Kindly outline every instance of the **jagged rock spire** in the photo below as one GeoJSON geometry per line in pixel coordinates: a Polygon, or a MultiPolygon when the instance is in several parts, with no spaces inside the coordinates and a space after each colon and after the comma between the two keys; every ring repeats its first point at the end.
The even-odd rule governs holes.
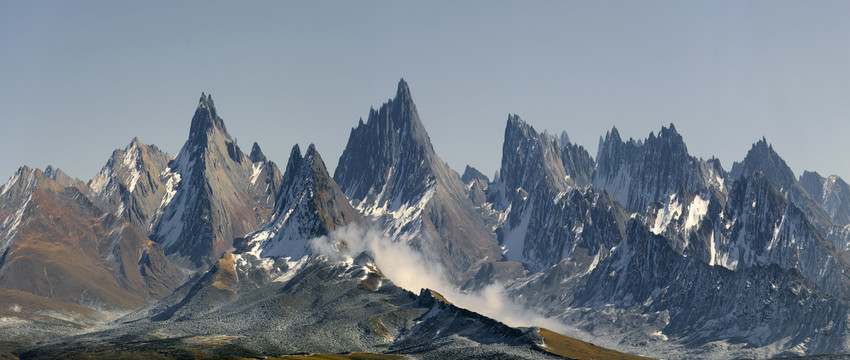
{"type": "MultiPolygon", "coordinates": [[[[203,92],[192,120],[190,131],[190,139],[194,139],[205,135],[208,130],[212,128],[219,128],[223,133],[227,134],[227,131],[223,121],[217,114],[216,108],[210,95],[205,95],[203,92]]],[[[229,134],[227,136],[229,139],[229,134]]]]}
{"type": "Polygon", "coordinates": [[[485,175],[475,168],[469,165],[466,165],[465,169],[462,176],[461,175],[461,180],[467,185],[470,181],[477,180],[481,180],[485,183],[489,183],[490,179],[485,175]]]}
{"type": "Polygon", "coordinates": [[[791,169],[763,136],[759,141],[753,144],[743,161],[734,163],[730,175],[735,181],[761,171],[769,182],[786,193],[789,200],[805,212],[806,216],[824,233],[829,233],[829,227],[836,225],[834,220],[804,188],[799,182],[791,169]]]}
{"type": "Polygon", "coordinates": [[[260,147],[257,142],[253,142],[252,148],[249,157],[252,162],[255,162],[266,161],[266,157],[260,148],[260,147]]]}
{"type": "Polygon", "coordinates": [[[817,172],[805,171],[799,180],[800,184],[804,187],[834,220],[841,225],[846,225],[850,224],[850,186],[842,179],[836,175],[832,175],[827,178],[822,177],[817,172]]]}
{"type": "Polygon", "coordinates": [[[398,84],[396,96],[396,100],[409,101],[411,100],[411,97],[410,90],[406,81],[402,78],[401,78],[398,84]]]}
{"type": "Polygon", "coordinates": [[[652,131],[644,141],[636,141],[631,138],[627,141],[623,141],[616,127],[612,128],[601,143],[596,159],[597,167],[593,176],[593,186],[605,189],[619,200],[629,211],[642,213],[646,211],[648,204],[661,200],[685,188],[692,192],[707,195],[712,188],[722,190],[726,173],[720,166],[719,162],[705,162],[690,155],[682,137],[672,124],[668,127],[662,127],[657,135],[652,131]]]}
{"type": "Polygon", "coordinates": [[[792,186],[797,182],[794,173],[786,163],[774,150],[771,144],[767,142],[766,138],[762,137],[762,139],[753,144],[743,161],[734,163],[730,175],[735,179],[748,176],[757,171],[762,171],[772,182],[780,187],[788,187],[792,186]]]}
{"type": "MultiPolygon", "coordinates": [[[[526,191],[539,185],[545,185],[546,191],[558,193],[571,186],[585,186],[589,184],[593,166],[592,160],[584,148],[568,143],[565,134],[560,139],[545,132],[540,133],[515,114],[509,114],[505,130],[499,181],[505,186],[499,186],[488,196],[501,208],[505,209],[515,196],[517,189],[522,188],[526,191]]],[[[518,197],[525,197],[521,193],[518,197]]]]}
{"type": "Polygon", "coordinates": [[[427,132],[420,119],[407,83],[403,79],[399,81],[395,98],[385,103],[378,110],[370,109],[367,123],[361,123],[353,129],[334,174],[334,179],[357,208],[377,221],[386,221],[387,232],[391,237],[408,242],[429,242],[416,246],[434,250],[434,255],[454,275],[468,270],[483,258],[500,259],[500,251],[493,235],[475,211],[460,177],[435,152],[427,132]]]}
{"type": "Polygon", "coordinates": [[[296,259],[311,253],[307,243],[310,239],[328,234],[339,227],[352,223],[365,224],[361,215],[351,207],[348,200],[330,176],[321,157],[312,143],[302,157],[300,147],[296,144],[292,148],[282,184],[275,203],[275,209],[268,224],[261,230],[248,236],[245,250],[263,257],[288,257],[296,259]]]}
{"type": "MultiPolygon", "coordinates": [[[[202,268],[217,260],[223,252],[232,249],[234,239],[255,231],[260,228],[271,212],[280,177],[276,166],[257,165],[242,151],[228,133],[223,121],[218,115],[210,95],[203,93],[193,117],[189,137],[176,158],[170,162],[166,177],[166,195],[157,211],[152,239],[160,243],[168,254],[176,253],[186,260],[186,266],[202,268]]],[[[261,154],[257,145],[256,158],[261,154]]]]}

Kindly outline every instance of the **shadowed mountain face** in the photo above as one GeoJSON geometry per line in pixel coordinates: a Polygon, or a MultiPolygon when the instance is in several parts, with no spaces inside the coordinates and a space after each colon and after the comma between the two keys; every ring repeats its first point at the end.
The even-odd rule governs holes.
{"type": "MultiPolygon", "coordinates": [[[[776,342],[804,343],[821,349],[844,348],[839,336],[821,334],[835,324],[823,321],[803,326],[796,304],[819,308],[807,316],[833,311],[841,318],[847,310],[850,258],[837,239],[829,239],[793,201],[793,172],[782,170],[783,161],[766,145],[757,147],[765,156],[748,156],[747,166],[736,165],[737,182],[727,177],[717,160],[702,161],[688,155],[683,139],[672,126],[645,140],[622,142],[615,128],[600,144],[600,153],[591,189],[568,183],[567,169],[557,151],[560,139],[538,133],[518,118],[511,115],[506,131],[501,170],[487,191],[493,208],[503,209],[498,234],[508,260],[520,261],[531,274],[510,284],[511,293],[536,309],[546,309],[548,315],[568,318],[582,329],[599,335],[612,334],[626,350],[637,351],[662,339],[675,338],[694,354],[710,354],[709,343],[731,338],[742,339],[756,350],[730,349],[718,356],[765,356],[776,353],[776,342]],[[768,307],[766,318],[759,318],[759,309],[735,309],[735,305],[768,307]],[[737,323],[726,316],[733,312],[751,320],[737,323]],[[726,307],[721,312],[708,311],[715,303],[726,307]],[[759,170],[763,167],[772,167],[773,178],[759,170]],[[732,294],[749,293],[745,302],[732,294]],[[783,331],[767,332],[767,328],[783,327],[783,331]],[[697,300],[707,296],[712,299],[704,304],[697,300]],[[641,237],[641,246],[632,241],[641,237]],[[708,277],[714,286],[701,280],[708,277]]],[[[845,230],[832,237],[847,236],[845,230]]],[[[810,205],[813,215],[819,208],[810,205]]],[[[837,331],[847,334],[846,326],[837,331]]],[[[816,187],[824,188],[822,179],[816,187]]]]}
{"type": "Polygon", "coordinates": [[[553,195],[570,188],[589,186],[595,164],[583,147],[577,146],[568,142],[566,135],[559,139],[547,133],[539,133],[516,115],[509,115],[506,126],[502,154],[502,166],[487,197],[500,209],[507,209],[512,202],[525,196],[536,187],[553,195]]]}
{"type": "Polygon", "coordinates": [[[704,221],[699,227],[708,227],[695,232],[712,235],[708,238],[710,260],[704,258],[708,263],[732,269],[742,269],[760,264],[776,264],[785,269],[795,269],[819,286],[821,290],[833,296],[845,299],[850,298],[850,279],[847,271],[850,267],[850,256],[830,243],[826,239],[795,204],[784,196],[780,189],[770,182],[765,174],[757,172],[746,178],[741,178],[732,185],[723,213],[714,217],[714,223],[704,221]]]}
{"type": "Polygon", "coordinates": [[[805,171],[799,181],[805,190],[810,193],[813,197],[832,218],[837,223],[843,226],[850,225],[850,186],[841,178],[833,174],[827,178],[822,177],[816,172],[805,171]]]}
{"type": "Polygon", "coordinates": [[[274,211],[268,223],[262,230],[248,236],[245,249],[261,257],[286,257],[298,259],[311,253],[306,243],[311,239],[326,235],[340,227],[354,223],[365,226],[365,220],[349,203],[345,196],[328,173],[322,159],[311,143],[303,157],[297,144],[293,148],[283,178],[283,184],[278,195],[274,211]]]}
{"type": "Polygon", "coordinates": [[[352,131],[334,174],[334,179],[353,204],[360,212],[382,224],[390,236],[410,243],[435,260],[443,264],[459,283],[483,262],[501,259],[501,251],[491,230],[487,228],[469,198],[466,188],[458,175],[435,153],[412,99],[407,83],[401,80],[395,98],[386,103],[378,110],[371,110],[367,123],[360,122],[352,131]]]}
{"type": "Polygon", "coordinates": [[[608,132],[604,140],[600,139],[600,145],[596,160],[598,165],[593,177],[593,186],[605,189],[621,202],[630,212],[643,213],[649,204],[663,199],[683,188],[691,192],[705,195],[716,189],[723,190],[726,175],[717,159],[705,161],[689,155],[682,137],[671,123],[669,128],[662,127],[657,137],[652,132],[645,140],[637,142],[630,138],[627,143],[622,140],[616,128],[608,132]]]}
{"type": "Polygon", "coordinates": [[[600,334],[620,334],[622,350],[638,351],[671,341],[682,343],[692,349],[690,355],[670,355],[674,357],[694,358],[768,357],[778,351],[771,345],[784,344],[783,349],[793,348],[797,344],[806,344],[806,350],[815,353],[845,352],[848,348],[846,343],[848,303],[823,293],[816,285],[796,271],[783,269],[779,266],[759,264],[736,272],[717,266],[710,266],[697,259],[676,254],[663,237],[654,234],[638,220],[631,220],[627,226],[624,239],[606,260],[578,281],[562,282],[561,267],[554,267],[514,291],[515,295],[541,308],[570,319],[577,327],[600,334]],[[714,353],[711,343],[719,339],[745,345],[714,353]]]}
{"type": "Polygon", "coordinates": [[[476,206],[483,206],[487,201],[486,196],[486,192],[489,188],[490,182],[489,178],[471,166],[467,165],[463,174],[461,177],[462,182],[466,185],[470,201],[476,206]]]}
{"type": "Polygon", "coordinates": [[[154,215],[154,230],[151,237],[163,246],[167,254],[173,254],[184,261],[185,266],[204,267],[219,258],[223,252],[232,248],[234,238],[241,237],[260,228],[272,211],[281,176],[275,165],[263,157],[258,147],[253,151],[256,162],[243,153],[228,133],[210,96],[202,95],[192,121],[189,138],[175,159],[171,161],[164,173],[165,193],[159,208],[154,215]]]}
{"type": "Polygon", "coordinates": [[[61,185],[39,170],[22,167],[4,187],[0,199],[0,215],[4,223],[0,264],[0,287],[24,291],[41,297],[64,302],[132,309],[153,299],[161,298],[171,293],[183,280],[183,276],[170,263],[159,246],[150,240],[133,225],[114,215],[104,213],[90,201],[77,187],[61,185]]]}
{"type": "Polygon", "coordinates": [[[750,176],[755,172],[762,172],[767,180],[779,189],[785,196],[805,213],[807,218],[820,230],[825,234],[829,232],[829,228],[837,224],[820,205],[817,200],[812,197],[797,180],[793,172],[765,139],[754,144],[743,161],[734,163],[730,175],[733,180],[750,176]]]}
{"type": "Polygon", "coordinates": [[[480,180],[485,183],[489,183],[490,179],[485,175],[475,168],[467,165],[461,177],[462,182],[466,184],[470,183],[472,181],[476,180],[480,180]]]}
{"type": "Polygon", "coordinates": [[[55,168],[48,164],[44,171],[44,176],[56,182],[64,187],[74,187],[86,194],[90,194],[90,190],[87,184],[76,178],[73,178],[63,172],[61,169],[55,168]]]}
{"type": "Polygon", "coordinates": [[[682,255],[699,259],[710,265],[717,265],[736,270],[761,264],[776,264],[786,269],[797,269],[832,296],[848,298],[848,280],[844,273],[850,266],[842,246],[834,246],[828,237],[832,229],[831,220],[796,180],[790,169],[765,140],[756,143],[742,163],[735,163],[729,179],[717,176],[723,173],[716,160],[705,162],[688,156],[683,140],[672,127],[663,129],[657,137],[652,134],[643,142],[621,142],[615,130],[610,131],[600,150],[600,166],[594,178],[597,186],[608,186],[626,201],[639,205],[649,200],[645,209],[639,207],[632,210],[641,213],[645,210],[645,223],[653,233],[665,236],[671,248],[682,255]],[[658,169],[656,174],[648,174],[646,169],[658,169]]]}
{"type": "Polygon", "coordinates": [[[608,251],[620,241],[626,220],[629,215],[616,200],[603,191],[587,190],[594,167],[593,161],[583,148],[569,143],[566,135],[556,138],[546,133],[539,133],[516,115],[510,115],[507,122],[499,178],[488,188],[488,197],[497,208],[504,209],[503,221],[498,229],[499,238],[508,260],[520,262],[533,272],[540,272],[568,258],[573,274],[581,273],[607,255],[608,251]]]}

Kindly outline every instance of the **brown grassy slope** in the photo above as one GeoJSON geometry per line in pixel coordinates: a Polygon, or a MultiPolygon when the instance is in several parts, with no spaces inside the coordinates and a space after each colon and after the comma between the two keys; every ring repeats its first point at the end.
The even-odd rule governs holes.
{"type": "Polygon", "coordinates": [[[217,268],[212,284],[215,288],[232,292],[235,292],[235,286],[238,280],[238,278],[235,267],[234,257],[232,253],[228,251],[219,259],[217,268]]]}
{"type": "Polygon", "coordinates": [[[104,215],[76,188],[66,188],[46,178],[40,178],[17,234],[9,248],[0,267],[0,288],[20,290],[58,301],[77,303],[92,300],[97,303],[129,309],[143,304],[149,300],[167,295],[181,282],[182,276],[169,264],[156,245],[131,225],[111,215],[104,215]],[[144,274],[139,264],[145,254],[149,264],[144,274]]]}
{"type": "Polygon", "coordinates": [[[408,359],[408,357],[399,355],[387,354],[363,353],[353,353],[349,354],[317,354],[307,355],[287,356],[276,358],[267,358],[270,360],[380,360],[403,359],[408,359]]]}
{"type": "Polygon", "coordinates": [[[579,340],[559,334],[544,328],[540,328],[539,333],[543,339],[544,343],[541,348],[546,351],[566,358],[584,360],[584,359],[615,360],[623,359],[630,360],[645,360],[650,358],[624,353],[601,347],[579,340]]]}
{"type": "Polygon", "coordinates": [[[60,311],[79,314],[85,316],[90,315],[92,311],[85,307],[73,303],[63,302],[43,297],[19,290],[9,289],[0,289],[0,315],[5,316],[13,316],[27,318],[29,314],[32,314],[39,311],[60,311]]]}

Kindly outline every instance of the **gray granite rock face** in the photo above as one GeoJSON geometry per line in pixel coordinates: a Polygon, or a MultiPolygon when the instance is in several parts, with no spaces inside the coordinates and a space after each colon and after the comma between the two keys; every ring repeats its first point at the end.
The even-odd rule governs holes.
{"type": "Polygon", "coordinates": [[[381,106],[378,110],[370,110],[368,122],[361,121],[352,131],[334,174],[334,178],[356,209],[382,226],[388,235],[400,241],[406,241],[443,265],[454,282],[461,284],[474,275],[482,261],[495,261],[501,259],[501,250],[491,229],[487,227],[469,197],[467,190],[460,177],[437,155],[423,126],[406,82],[401,79],[394,98],[381,106]]]}
{"type": "MultiPolygon", "coordinates": [[[[220,257],[223,252],[232,249],[234,239],[259,229],[268,218],[273,209],[275,196],[280,185],[281,176],[275,164],[267,160],[254,162],[244,154],[226,130],[223,120],[218,115],[211,96],[202,95],[191,124],[189,137],[176,158],[170,161],[164,175],[166,194],[154,216],[154,226],[151,238],[162,245],[168,255],[175,254],[186,267],[204,268],[220,257]]],[[[256,146],[255,157],[259,158],[256,146]]]]}
{"type": "Polygon", "coordinates": [[[727,175],[716,158],[705,161],[688,154],[687,148],[682,137],[671,123],[669,128],[663,127],[657,136],[652,132],[646,140],[638,141],[631,139],[623,141],[615,127],[600,142],[600,147],[596,158],[597,168],[593,175],[593,186],[605,189],[621,202],[629,211],[643,213],[649,204],[663,199],[683,188],[697,194],[707,194],[713,188],[722,189],[727,175]]]}

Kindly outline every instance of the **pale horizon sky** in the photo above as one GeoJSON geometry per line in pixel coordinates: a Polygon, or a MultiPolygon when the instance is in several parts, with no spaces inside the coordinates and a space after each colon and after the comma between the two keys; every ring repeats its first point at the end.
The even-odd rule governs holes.
{"type": "Polygon", "coordinates": [[[437,153],[459,173],[468,163],[490,176],[498,169],[507,114],[516,113],[539,131],[568,132],[572,142],[582,145],[595,157],[599,138],[615,125],[623,138],[641,139],[673,122],[685,139],[691,156],[719,158],[727,172],[763,135],[799,176],[806,169],[850,178],[850,141],[850,21],[850,2],[745,1],[741,2],[678,1],[410,2],[406,1],[224,2],[0,1],[0,182],[4,182],[21,165],[44,168],[49,164],[85,181],[97,174],[115,148],[124,148],[134,136],[175,156],[188,135],[191,118],[201,92],[211,93],[231,135],[246,152],[254,141],[283,169],[292,145],[314,143],[332,173],[353,125],[394,95],[398,80],[404,77],[437,153]]]}

